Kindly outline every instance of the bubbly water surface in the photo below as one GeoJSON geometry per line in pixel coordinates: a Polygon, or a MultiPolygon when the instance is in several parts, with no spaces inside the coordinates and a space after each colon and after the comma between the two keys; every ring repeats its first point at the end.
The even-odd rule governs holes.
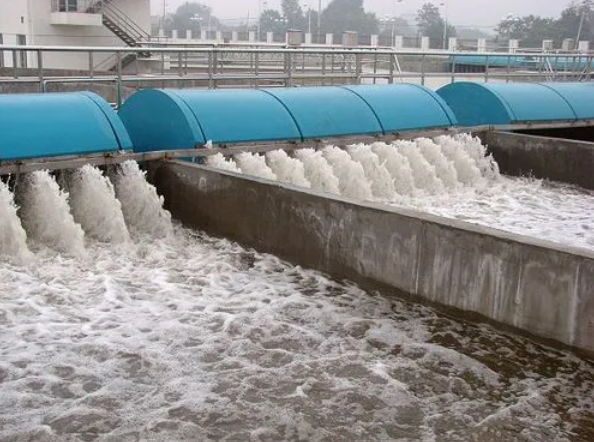
{"type": "MultiPolygon", "coordinates": [[[[495,331],[492,327],[453,320],[431,309],[366,292],[348,283],[331,281],[321,274],[290,265],[270,255],[256,253],[225,240],[215,239],[171,224],[158,196],[135,164],[129,162],[112,177],[123,208],[128,229],[136,233],[129,241],[111,243],[88,236],[82,256],[64,253],[44,234],[49,226],[64,230],[55,236],[80,242],[65,194],[47,173],[33,173],[21,191],[21,221],[30,228],[29,242],[35,252],[22,264],[0,257],[0,441],[24,441],[370,441],[589,441],[594,439],[594,368],[590,363],[568,353],[541,346],[523,338],[495,331]],[[149,219],[162,229],[146,233],[149,219]],[[40,204],[35,209],[28,197],[40,204]]],[[[0,224],[16,232],[15,242],[1,239],[15,250],[26,249],[10,191],[0,185],[0,224]]],[[[98,171],[87,168],[79,172],[96,181],[98,171]]],[[[320,162],[310,151],[305,157],[320,162]]]]}
{"type": "MultiPolygon", "coordinates": [[[[421,211],[547,240],[565,245],[594,249],[594,193],[577,187],[530,178],[513,178],[502,176],[496,163],[477,138],[462,134],[455,136],[440,136],[433,140],[425,138],[409,141],[399,140],[390,145],[383,143],[349,146],[344,150],[334,146],[329,146],[316,153],[313,149],[298,150],[292,154],[303,166],[313,189],[362,200],[380,202],[388,205],[421,211]]],[[[257,155],[250,153],[252,163],[257,155]]]]}

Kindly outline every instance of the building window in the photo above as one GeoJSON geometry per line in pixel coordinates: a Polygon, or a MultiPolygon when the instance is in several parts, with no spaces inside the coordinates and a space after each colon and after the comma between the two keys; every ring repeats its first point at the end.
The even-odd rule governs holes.
{"type": "Polygon", "coordinates": [[[58,0],[58,11],[61,12],[77,12],[78,10],[78,0],[58,0]]]}
{"type": "MultiPolygon", "coordinates": [[[[19,51],[18,67],[23,68],[27,68],[27,51],[19,51]]],[[[22,46],[26,46],[27,44],[26,35],[17,35],[17,45],[22,46]]]]}

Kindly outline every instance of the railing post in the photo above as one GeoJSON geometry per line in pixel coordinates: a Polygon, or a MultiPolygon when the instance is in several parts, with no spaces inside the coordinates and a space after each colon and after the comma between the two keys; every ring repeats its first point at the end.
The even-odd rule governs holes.
{"type": "Polygon", "coordinates": [[[425,68],[425,63],[426,57],[425,59],[425,54],[422,54],[421,59],[421,83],[424,87],[426,82],[425,79],[426,75],[425,68]]]}
{"type": "Polygon", "coordinates": [[[17,51],[13,49],[12,52],[13,71],[13,75],[14,79],[18,79],[18,68],[17,51]]]}
{"type": "Polygon", "coordinates": [[[117,59],[116,70],[117,74],[116,79],[116,107],[119,109],[122,103],[122,59],[121,52],[117,50],[116,55],[117,59]]]}
{"type": "Polygon", "coordinates": [[[485,82],[488,82],[489,78],[489,57],[490,56],[486,55],[485,66],[485,82]]]}
{"type": "Polygon", "coordinates": [[[94,55],[93,51],[90,50],[88,53],[89,69],[90,78],[93,78],[94,76],[94,55]]]}
{"type": "Polygon", "coordinates": [[[361,84],[362,78],[362,54],[358,52],[355,55],[355,68],[356,78],[357,84],[361,84]]]}
{"type": "Polygon", "coordinates": [[[43,84],[44,80],[43,65],[43,55],[42,50],[38,50],[36,51],[37,59],[38,74],[39,84],[39,90],[42,94],[44,92],[44,88],[43,84]]]}
{"type": "Polygon", "coordinates": [[[389,56],[389,75],[388,82],[389,84],[393,84],[394,82],[394,77],[395,59],[395,55],[393,54],[389,56]]]}
{"type": "Polygon", "coordinates": [[[254,69],[255,77],[254,84],[255,88],[258,88],[259,84],[259,78],[258,80],[259,72],[259,52],[255,52],[257,53],[254,53],[254,69]]]}

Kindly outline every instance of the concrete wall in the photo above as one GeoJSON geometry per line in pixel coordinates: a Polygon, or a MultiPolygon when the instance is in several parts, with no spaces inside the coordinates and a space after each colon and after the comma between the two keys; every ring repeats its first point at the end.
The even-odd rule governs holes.
{"type": "Polygon", "coordinates": [[[224,236],[261,251],[273,253],[296,264],[326,272],[338,279],[347,278],[367,288],[377,288],[412,295],[413,299],[429,301],[482,315],[495,321],[573,346],[594,356],[594,254],[473,225],[409,211],[392,209],[379,205],[357,203],[346,198],[334,197],[262,180],[250,179],[230,173],[217,172],[189,163],[172,162],[153,165],[150,174],[173,216],[189,225],[215,235],[224,236]]]}
{"type": "Polygon", "coordinates": [[[531,176],[578,185],[588,189],[594,189],[594,143],[588,142],[504,132],[485,132],[481,137],[499,165],[502,172],[507,175],[518,176],[531,176]]]}

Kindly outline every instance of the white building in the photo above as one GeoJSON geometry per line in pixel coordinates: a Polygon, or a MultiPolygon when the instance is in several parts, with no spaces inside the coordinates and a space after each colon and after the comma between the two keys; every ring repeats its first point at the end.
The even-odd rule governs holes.
{"type": "MultiPolygon", "coordinates": [[[[149,39],[151,25],[150,0],[0,0],[0,45],[102,46],[134,46],[149,39]]],[[[87,53],[72,53],[48,52],[43,55],[42,63],[45,68],[66,69],[89,69],[90,61],[87,53]]],[[[37,55],[32,52],[17,52],[14,56],[11,51],[3,51],[0,55],[0,67],[13,67],[15,62],[18,67],[37,68],[37,55]]],[[[108,69],[113,61],[111,54],[96,54],[91,62],[96,69],[108,69]]]]}

